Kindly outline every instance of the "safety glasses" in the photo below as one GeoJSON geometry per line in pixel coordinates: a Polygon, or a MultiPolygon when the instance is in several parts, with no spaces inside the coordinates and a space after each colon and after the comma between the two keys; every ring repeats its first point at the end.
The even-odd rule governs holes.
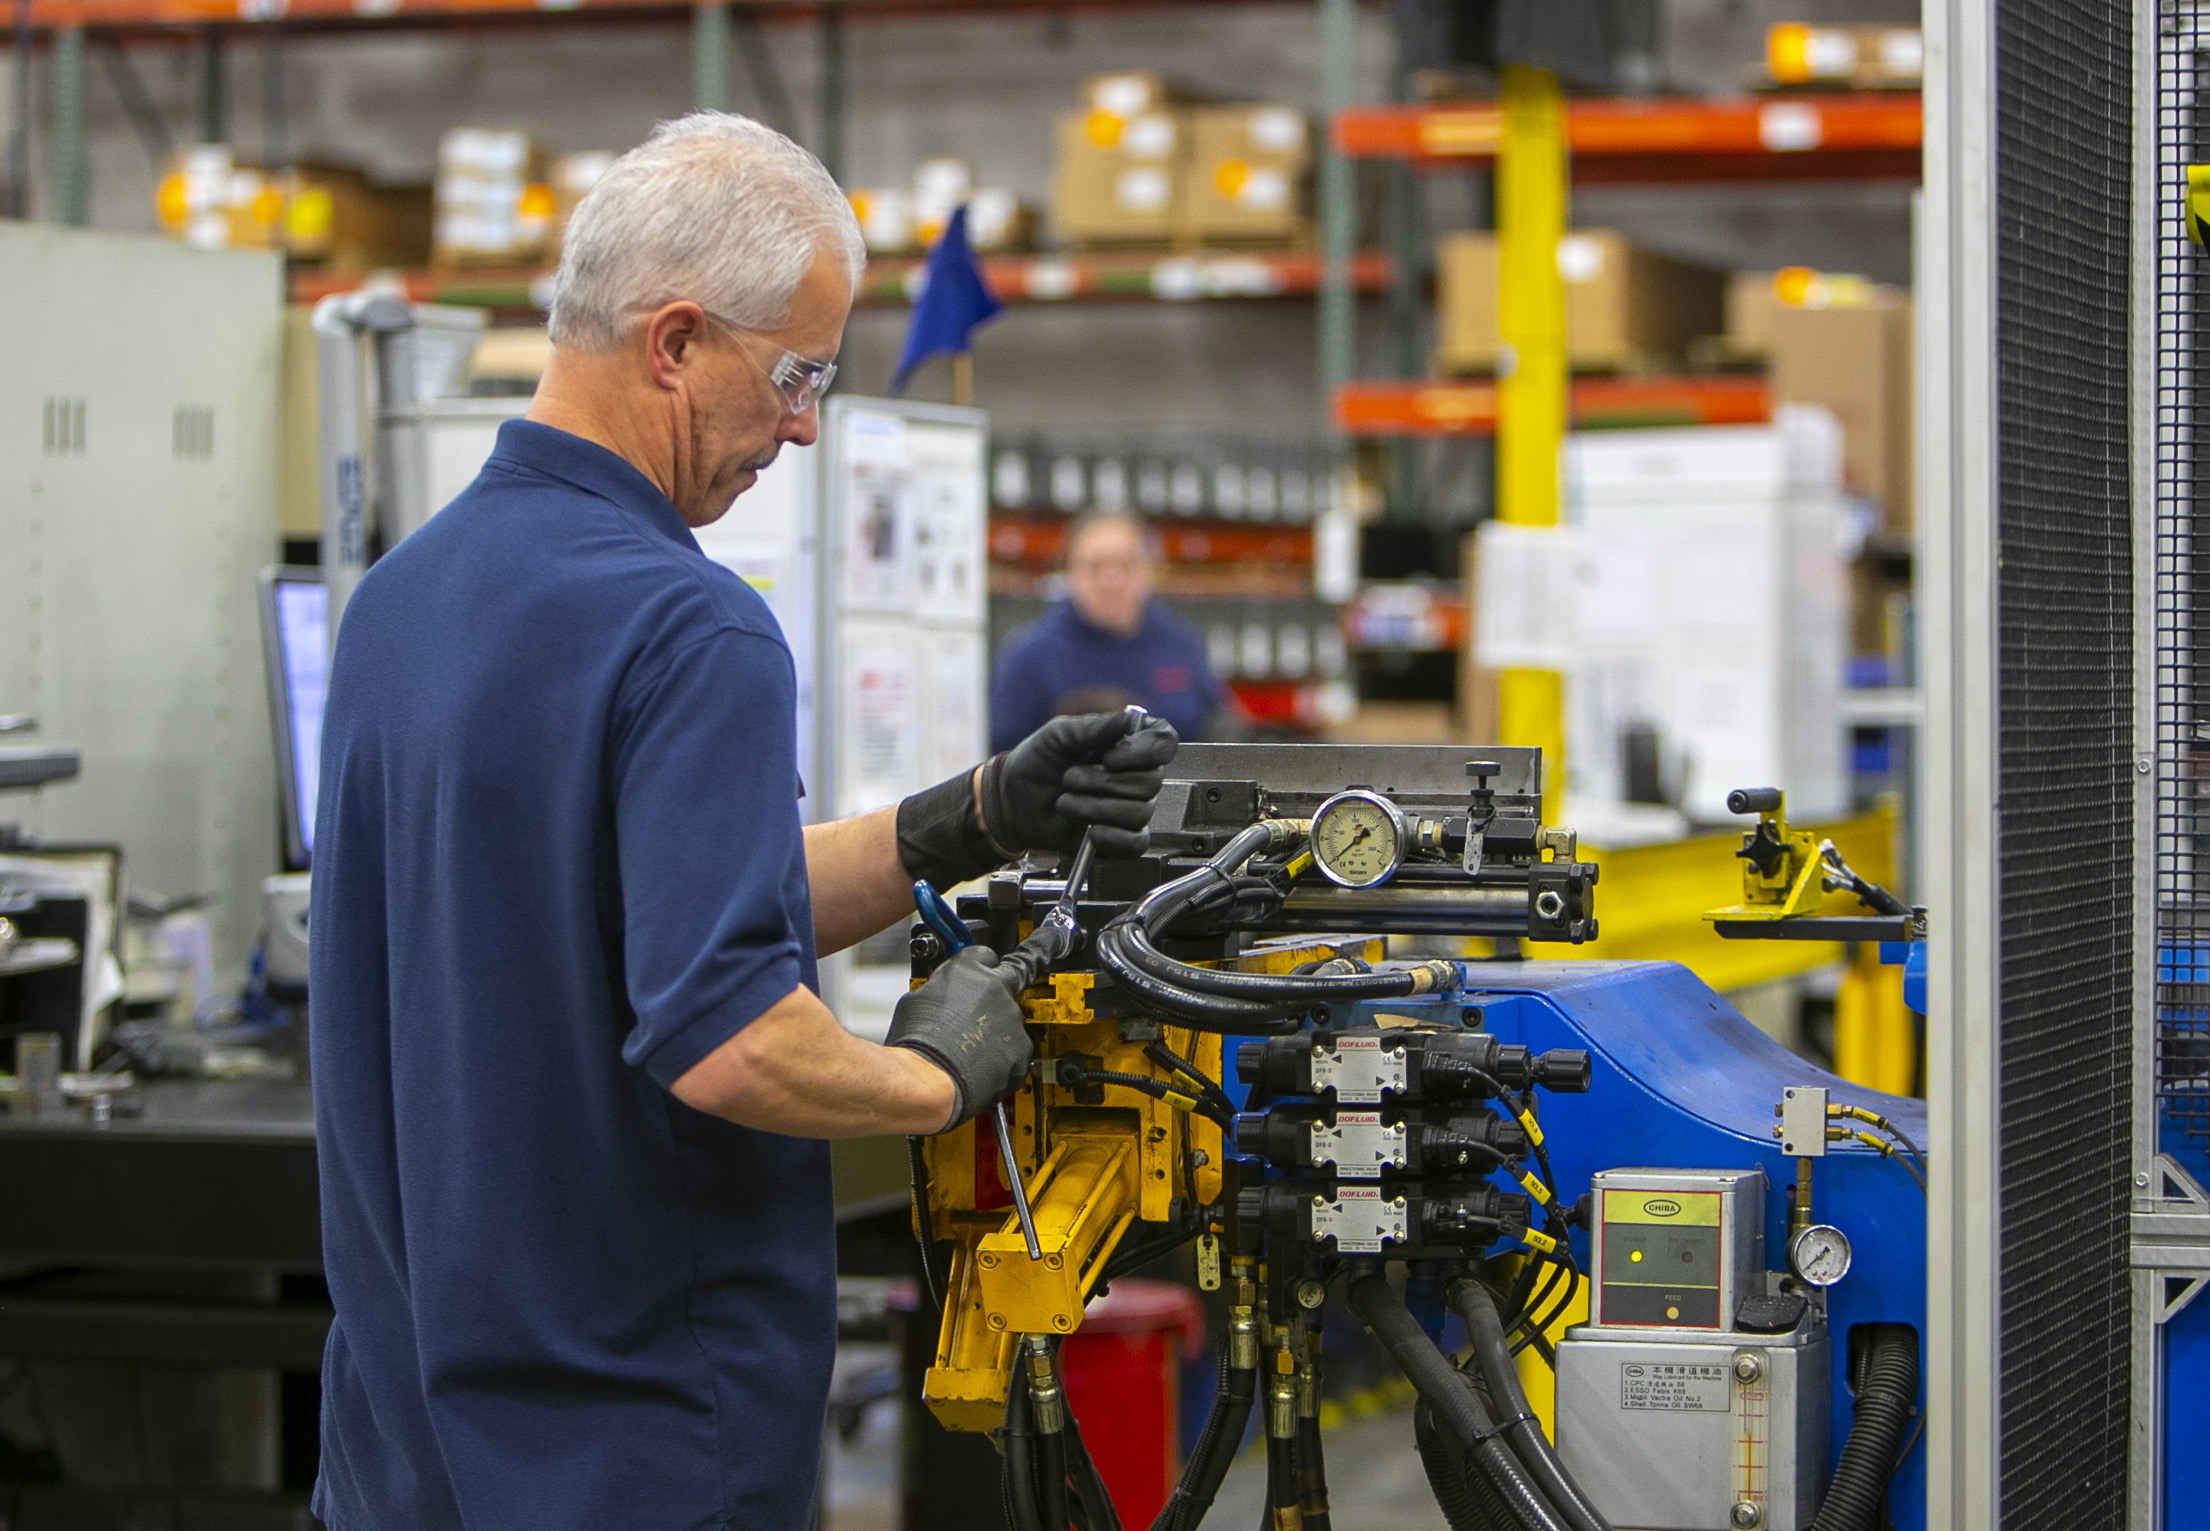
{"type": "MultiPolygon", "coordinates": [[[[801,415],[816,406],[831,386],[838,370],[835,362],[809,359],[787,349],[781,350],[772,363],[762,363],[750,345],[743,345],[745,352],[781,395],[791,415],[801,415]]],[[[702,307],[707,316],[742,339],[756,337],[758,333],[702,307]]]]}
{"type": "MultiPolygon", "coordinates": [[[[781,396],[792,415],[802,415],[817,405],[830,388],[838,372],[836,362],[809,359],[787,349],[781,350],[772,362],[762,362],[750,344],[740,346],[781,396]]],[[[756,337],[759,333],[699,305],[706,316],[744,341],[756,337]]],[[[659,305],[632,305],[639,312],[659,305]]]]}

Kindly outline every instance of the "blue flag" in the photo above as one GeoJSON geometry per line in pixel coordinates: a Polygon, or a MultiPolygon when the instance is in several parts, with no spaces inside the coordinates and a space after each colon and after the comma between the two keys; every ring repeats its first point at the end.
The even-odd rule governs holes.
{"type": "Polygon", "coordinates": [[[929,253],[921,287],[890,393],[900,396],[913,370],[931,356],[969,351],[971,330],[1000,313],[1001,305],[990,290],[976,262],[967,234],[967,207],[963,205],[956,209],[938,242],[929,253]]]}

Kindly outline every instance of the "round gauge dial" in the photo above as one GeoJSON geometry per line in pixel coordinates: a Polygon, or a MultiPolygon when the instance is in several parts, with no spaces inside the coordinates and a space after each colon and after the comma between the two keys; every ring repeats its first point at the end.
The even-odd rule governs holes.
{"type": "Polygon", "coordinates": [[[1313,815],[1309,846],[1322,873],[1338,885],[1355,889],[1372,887],[1387,882],[1403,864],[1410,833],[1404,815],[1389,799],[1369,790],[1353,789],[1326,800],[1313,815]]]}
{"type": "Polygon", "coordinates": [[[1788,1248],[1790,1266],[1796,1276],[1808,1285],[1823,1288],[1833,1286],[1845,1276],[1850,1268],[1852,1253],[1850,1242],[1840,1230],[1829,1225],[1815,1224],[1802,1229],[1791,1237],[1788,1248]]]}

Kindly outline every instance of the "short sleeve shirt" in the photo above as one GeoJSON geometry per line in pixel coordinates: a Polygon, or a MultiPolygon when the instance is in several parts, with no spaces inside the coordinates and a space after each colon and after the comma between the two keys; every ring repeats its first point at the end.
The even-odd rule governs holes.
{"type": "Polygon", "coordinates": [[[759,594],[702,555],[672,503],[613,452],[544,425],[512,421],[473,486],[371,569],[343,614],[325,717],[311,907],[311,1040],[326,1270],[337,1315],[325,1357],[322,1467],[313,1508],[333,1531],[639,1531],[806,1526],[834,1339],[833,1231],[826,1145],[746,1129],[686,1108],[668,1092],[675,1079],[796,987],[817,985],[799,815],[792,657],[759,594]]]}
{"type": "Polygon", "coordinates": [[[1184,741],[1202,740],[1209,720],[1227,705],[1226,692],[1209,667],[1201,638],[1155,598],[1147,604],[1139,630],[1127,635],[1105,631],[1084,620],[1070,602],[1059,602],[1007,639],[994,670],[990,702],[992,749],[1007,750],[1052,717],[1068,712],[1112,710],[1133,701],[1169,721],[1184,741]]]}

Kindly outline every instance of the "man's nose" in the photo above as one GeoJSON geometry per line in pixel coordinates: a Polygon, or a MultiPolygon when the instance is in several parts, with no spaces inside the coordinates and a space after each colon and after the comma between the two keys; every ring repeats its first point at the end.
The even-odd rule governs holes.
{"type": "Polygon", "coordinates": [[[820,433],[819,406],[818,401],[809,403],[803,411],[793,414],[786,411],[776,433],[777,440],[794,443],[800,446],[811,446],[817,441],[820,433]]]}

